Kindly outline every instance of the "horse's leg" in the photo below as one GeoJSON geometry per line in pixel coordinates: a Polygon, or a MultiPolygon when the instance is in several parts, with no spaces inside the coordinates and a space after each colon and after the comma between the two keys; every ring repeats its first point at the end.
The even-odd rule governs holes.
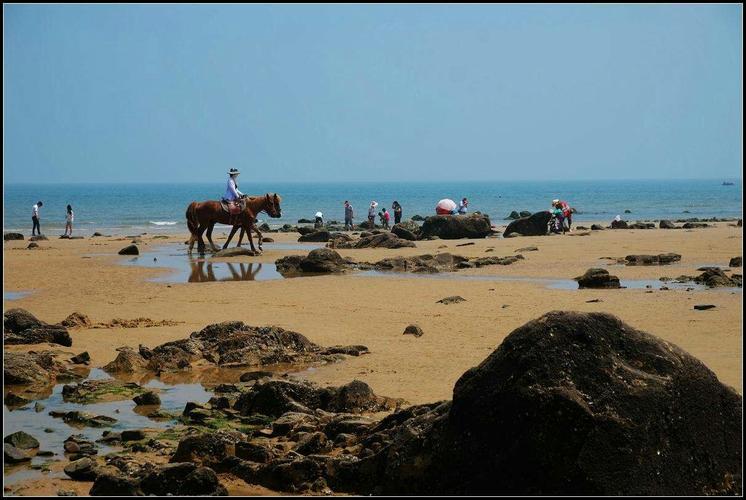
{"type": "Polygon", "coordinates": [[[237,247],[241,247],[242,241],[245,234],[245,232],[243,226],[237,226],[241,228],[240,229],[239,239],[238,240],[237,247]]]}
{"type": "Polygon", "coordinates": [[[242,231],[246,231],[245,232],[248,238],[251,250],[254,253],[256,253],[256,249],[253,242],[253,239],[251,231],[251,226],[250,222],[247,228],[245,225],[242,227],[242,231]]]}
{"type": "Polygon", "coordinates": [[[213,251],[217,251],[218,249],[216,245],[214,243],[211,236],[216,223],[212,222],[209,226],[207,232],[207,238],[210,243],[211,247],[213,251]]]}
{"type": "Polygon", "coordinates": [[[234,235],[237,230],[237,226],[232,226],[231,231],[227,239],[222,248],[225,249],[227,248],[234,235]]]}
{"type": "Polygon", "coordinates": [[[262,234],[255,223],[252,224],[252,225],[257,235],[258,246],[260,253],[263,251],[262,246],[262,238],[263,238],[262,234]]]}
{"type": "Polygon", "coordinates": [[[205,251],[205,245],[204,241],[202,237],[203,234],[207,228],[208,227],[200,225],[197,230],[198,246],[198,252],[202,255],[204,255],[205,251]]]}

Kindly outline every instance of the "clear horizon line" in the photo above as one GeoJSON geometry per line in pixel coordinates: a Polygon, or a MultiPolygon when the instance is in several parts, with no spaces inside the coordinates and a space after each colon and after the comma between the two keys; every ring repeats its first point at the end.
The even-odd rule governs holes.
{"type": "MultiPolygon", "coordinates": [[[[424,184],[455,183],[488,182],[521,182],[534,183],[557,182],[598,182],[637,181],[737,181],[742,183],[742,177],[710,177],[666,178],[633,178],[586,178],[569,180],[565,178],[551,179],[482,179],[460,180],[384,180],[323,181],[313,180],[308,181],[290,180],[262,180],[253,182],[260,184],[269,184],[273,183],[284,184],[350,184],[354,183],[377,184],[389,184],[412,183],[424,184]]],[[[216,182],[215,180],[201,180],[199,181],[181,181],[177,182],[169,181],[57,181],[38,182],[22,181],[3,182],[3,186],[10,185],[53,185],[57,184],[80,185],[126,184],[180,185],[195,184],[204,184],[216,182]]],[[[221,178],[216,181],[225,180],[221,178]]]]}

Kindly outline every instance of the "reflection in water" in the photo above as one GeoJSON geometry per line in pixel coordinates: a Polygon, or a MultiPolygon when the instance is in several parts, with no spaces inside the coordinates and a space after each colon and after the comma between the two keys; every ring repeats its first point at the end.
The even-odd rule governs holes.
{"type": "Polygon", "coordinates": [[[233,281],[254,281],[262,268],[262,263],[214,263],[200,259],[195,260],[190,260],[191,272],[187,282],[233,281]],[[226,266],[229,274],[227,277],[216,278],[215,269],[216,266],[221,267],[226,266]]]}

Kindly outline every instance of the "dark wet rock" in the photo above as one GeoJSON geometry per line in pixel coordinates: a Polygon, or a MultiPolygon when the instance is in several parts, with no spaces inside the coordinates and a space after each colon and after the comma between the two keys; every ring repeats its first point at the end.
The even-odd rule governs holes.
{"type": "Polygon", "coordinates": [[[132,429],[130,430],[125,430],[121,432],[121,441],[125,442],[130,441],[137,441],[145,439],[146,435],[145,431],[141,429],[132,429]]]}
{"type": "Polygon", "coordinates": [[[584,275],[574,278],[578,283],[580,288],[620,288],[619,278],[610,274],[607,270],[599,268],[592,268],[587,270],[584,275]]]}
{"type": "Polygon", "coordinates": [[[519,234],[525,236],[542,236],[547,234],[548,230],[548,225],[551,215],[548,211],[541,211],[535,213],[528,217],[524,217],[516,220],[510,223],[503,234],[504,237],[515,234],[519,234]]]}
{"type": "Polygon", "coordinates": [[[639,221],[629,225],[630,230],[631,229],[655,229],[655,224],[653,223],[649,223],[639,222],[639,221]]]}
{"type": "Polygon", "coordinates": [[[96,471],[96,463],[92,458],[85,457],[78,460],[76,460],[68,464],[64,469],[65,474],[74,480],[81,481],[93,481],[96,477],[98,475],[96,471]]]}
{"type": "Polygon", "coordinates": [[[417,325],[412,324],[407,326],[404,331],[403,334],[409,334],[418,337],[422,336],[424,333],[421,328],[417,325]]]}
{"type": "MultiPolygon", "coordinates": [[[[261,414],[273,417],[278,417],[289,412],[294,413],[310,413],[317,409],[334,412],[369,411],[383,411],[394,407],[397,401],[375,395],[367,384],[357,381],[338,387],[329,387],[321,388],[307,381],[271,380],[255,384],[247,391],[241,394],[233,407],[243,415],[261,414]]],[[[280,425],[276,420],[272,428],[280,425]]]]}
{"type": "Polygon", "coordinates": [[[86,350],[84,352],[72,357],[71,362],[75,364],[89,364],[91,359],[89,354],[86,350]]]}
{"type": "Polygon", "coordinates": [[[55,354],[50,351],[32,352],[18,352],[4,351],[3,357],[4,383],[8,385],[45,385],[53,383],[57,378],[64,375],[81,377],[83,376],[72,373],[61,363],[55,359],[55,354]]]}
{"type": "Polygon", "coordinates": [[[185,437],[180,440],[177,448],[170,460],[171,463],[184,462],[192,462],[208,466],[218,463],[227,457],[235,455],[235,451],[236,443],[245,440],[243,434],[232,431],[219,430],[214,432],[196,434],[185,437]]]}
{"type": "Polygon", "coordinates": [[[411,241],[399,237],[395,234],[390,232],[383,232],[347,242],[336,242],[336,248],[345,249],[374,248],[386,248],[393,249],[407,247],[415,247],[416,245],[411,241]]]}
{"type": "Polygon", "coordinates": [[[421,229],[421,239],[425,238],[438,237],[442,239],[483,238],[493,233],[489,217],[481,214],[472,214],[467,216],[439,215],[427,217],[423,223],[421,229]]]}
{"type": "Polygon", "coordinates": [[[19,463],[26,462],[31,460],[31,456],[26,454],[21,450],[8,443],[4,443],[4,463],[19,463]]]}
{"type": "Polygon", "coordinates": [[[629,229],[629,225],[626,221],[622,220],[616,221],[618,220],[613,220],[611,223],[611,229],[629,229]]]}
{"type": "Polygon", "coordinates": [[[273,372],[265,371],[252,371],[250,372],[246,372],[241,375],[239,380],[242,382],[247,382],[252,381],[259,380],[263,378],[270,378],[273,376],[273,372]]]}
{"type": "Polygon", "coordinates": [[[606,229],[602,226],[597,224],[592,224],[591,226],[591,230],[602,230],[606,229]]]}
{"type": "Polygon", "coordinates": [[[4,336],[4,342],[9,345],[28,344],[36,344],[45,343],[58,344],[67,347],[72,346],[72,340],[66,328],[50,325],[46,325],[40,327],[30,328],[17,333],[11,333],[6,330],[4,336]]]}
{"type": "Polygon", "coordinates": [[[467,300],[460,296],[450,296],[437,301],[437,303],[447,304],[458,303],[467,300]]]}
{"type": "Polygon", "coordinates": [[[313,232],[301,235],[298,240],[300,242],[325,242],[329,241],[330,237],[330,232],[325,229],[320,229],[313,232]]]}
{"type": "Polygon", "coordinates": [[[76,411],[71,411],[63,414],[62,417],[63,421],[69,424],[73,425],[95,427],[105,427],[114,425],[117,421],[117,419],[103,415],[94,415],[88,412],[76,411]]]}
{"type": "Polygon", "coordinates": [[[3,441],[8,444],[12,445],[16,448],[23,450],[34,449],[39,448],[39,442],[32,436],[22,431],[18,431],[13,433],[6,436],[3,441]]]}
{"type": "Polygon", "coordinates": [[[417,214],[417,215],[412,216],[411,219],[412,221],[421,222],[425,220],[426,219],[422,216],[417,214]]]}
{"type": "Polygon", "coordinates": [[[148,391],[144,393],[134,397],[133,400],[137,406],[145,405],[160,405],[161,401],[159,397],[154,391],[148,391]]]}
{"type": "Polygon", "coordinates": [[[730,259],[729,263],[729,267],[742,267],[742,258],[743,257],[739,256],[738,257],[734,257],[730,259]]]}
{"type": "Polygon", "coordinates": [[[740,494],[742,397],[724,385],[700,362],[672,344],[635,329],[608,314],[551,312],[513,331],[485,361],[465,373],[455,385],[453,402],[394,413],[379,423],[362,441],[368,446],[383,442],[379,452],[359,454],[367,458],[329,462],[327,480],[334,490],[381,494],[622,495],[671,495],[740,494]]]}
{"type": "Polygon", "coordinates": [[[516,220],[520,218],[521,218],[521,216],[518,211],[513,210],[504,220],[516,220]]]}
{"type": "Polygon", "coordinates": [[[36,241],[46,241],[49,239],[44,235],[38,235],[36,236],[31,236],[29,239],[29,241],[35,242],[36,241]]]}
{"type": "Polygon", "coordinates": [[[520,215],[521,218],[530,217],[532,214],[532,212],[528,211],[520,211],[519,215],[520,215]]]}
{"type": "Polygon", "coordinates": [[[369,353],[368,347],[363,345],[356,345],[344,346],[339,345],[335,346],[328,347],[321,352],[324,354],[333,355],[338,354],[342,354],[352,356],[358,356],[369,353]]]}
{"type": "Polygon", "coordinates": [[[130,349],[121,351],[116,360],[105,366],[104,370],[114,373],[120,366],[129,369],[135,366],[145,370],[156,372],[188,369],[192,362],[203,360],[215,365],[227,367],[234,366],[261,366],[282,363],[308,363],[332,360],[322,347],[315,344],[299,333],[276,327],[253,327],[238,321],[230,321],[210,325],[184,339],[165,343],[152,349],[141,347],[140,352],[136,353],[130,349]]]}
{"type": "Polygon", "coordinates": [[[133,244],[128,246],[121,249],[118,253],[120,255],[139,255],[139,250],[137,246],[133,244]]]}
{"type": "Polygon", "coordinates": [[[649,255],[629,255],[624,258],[625,262],[627,266],[646,265],[664,265],[680,261],[681,259],[681,255],[673,253],[665,253],[667,254],[649,255]]]}
{"type": "Polygon", "coordinates": [[[330,450],[332,446],[332,443],[328,441],[327,435],[322,432],[317,431],[317,432],[308,433],[299,439],[293,450],[302,455],[309,455],[326,452],[330,450]]]}
{"type": "Polygon", "coordinates": [[[716,307],[715,305],[707,304],[705,305],[695,305],[692,307],[696,310],[706,310],[711,309],[716,307]]]}
{"type": "Polygon", "coordinates": [[[723,271],[718,268],[710,268],[697,277],[689,278],[689,280],[702,284],[712,288],[717,287],[735,287],[740,286],[738,281],[726,275],[723,271]]]}
{"type": "Polygon", "coordinates": [[[18,395],[12,392],[8,392],[4,398],[4,404],[10,408],[14,408],[21,407],[29,403],[29,400],[18,395]]]}
{"type": "Polygon", "coordinates": [[[222,249],[216,252],[212,256],[212,258],[224,258],[240,256],[254,256],[255,254],[252,250],[242,247],[234,247],[232,248],[222,249]]]}
{"type": "Polygon", "coordinates": [[[235,447],[236,449],[236,456],[242,459],[260,463],[267,463],[274,459],[275,455],[271,449],[271,445],[268,440],[253,440],[249,442],[237,442],[235,447]]]}
{"type": "Polygon", "coordinates": [[[421,229],[420,226],[416,223],[412,221],[405,221],[394,225],[390,231],[400,238],[407,240],[414,241],[420,238],[421,229]]]}
{"type": "Polygon", "coordinates": [[[4,241],[20,240],[24,240],[25,238],[23,234],[19,233],[14,233],[10,232],[8,233],[4,233],[4,241]]]}
{"type": "Polygon", "coordinates": [[[682,227],[685,229],[705,228],[710,226],[709,224],[702,222],[685,222],[682,227]]]}
{"type": "Polygon", "coordinates": [[[72,402],[82,404],[88,404],[103,401],[109,401],[130,399],[135,395],[140,394],[146,390],[134,382],[126,382],[115,379],[95,379],[93,380],[86,380],[80,383],[64,385],[62,389],[62,393],[63,399],[67,402],[72,402]]]}
{"type": "Polygon", "coordinates": [[[40,248],[38,244],[34,242],[32,242],[28,244],[27,249],[31,249],[40,248]]]}
{"type": "Polygon", "coordinates": [[[262,237],[262,242],[267,243],[273,243],[275,240],[273,238],[269,237],[262,237]]]}
{"type": "Polygon", "coordinates": [[[659,228],[662,229],[676,229],[677,227],[674,223],[669,220],[661,220],[659,223],[659,228]]]}
{"type": "Polygon", "coordinates": [[[352,263],[348,260],[343,258],[335,251],[328,248],[320,248],[310,251],[307,257],[297,256],[287,256],[279,259],[275,262],[278,272],[284,275],[292,275],[306,273],[340,273],[351,267],[352,263]]]}
{"type": "Polygon", "coordinates": [[[148,366],[147,359],[142,356],[142,354],[135,351],[129,347],[118,348],[119,353],[113,361],[103,367],[103,370],[109,373],[132,373],[146,370],[148,366]]]}
{"type": "Polygon", "coordinates": [[[120,473],[106,472],[96,476],[94,483],[89,492],[89,496],[141,496],[144,494],[140,488],[140,480],[137,478],[128,477],[120,473]]]}

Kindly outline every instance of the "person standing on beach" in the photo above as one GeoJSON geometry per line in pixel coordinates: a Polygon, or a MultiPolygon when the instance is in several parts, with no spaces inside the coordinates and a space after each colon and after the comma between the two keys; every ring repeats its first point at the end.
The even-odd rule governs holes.
{"type": "Polygon", "coordinates": [[[401,222],[402,212],[402,208],[398,201],[394,201],[392,207],[392,208],[394,212],[394,224],[398,224],[401,222]]]}
{"type": "Polygon", "coordinates": [[[376,210],[375,210],[378,205],[377,201],[372,201],[369,208],[368,215],[369,229],[374,229],[375,227],[375,222],[376,210]]]}
{"type": "Polygon", "coordinates": [[[32,230],[32,236],[36,235],[37,230],[40,237],[42,234],[40,229],[39,216],[39,210],[43,205],[43,201],[39,201],[33,206],[32,211],[32,221],[33,225],[32,230]]]}
{"type": "Polygon", "coordinates": [[[460,215],[465,215],[467,212],[468,202],[467,198],[463,198],[459,204],[458,207],[457,214],[460,215]]]}
{"type": "Polygon", "coordinates": [[[74,220],[74,214],[71,205],[68,204],[67,207],[66,217],[65,234],[68,238],[72,236],[72,224],[74,220]]]}
{"type": "Polygon", "coordinates": [[[345,216],[345,230],[353,230],[353,208],[347,199],[344,204],[345,210],[344,214],[345,216]]]}
{"type": "Polygon", "coordinates": [[[389,229],[390,225],[389,223],[390,221],[390,216],[389,211],[388,213],[385,207],[384,209],[383,207],[381,216],[382,224],[385,229],[389,229]]]}

